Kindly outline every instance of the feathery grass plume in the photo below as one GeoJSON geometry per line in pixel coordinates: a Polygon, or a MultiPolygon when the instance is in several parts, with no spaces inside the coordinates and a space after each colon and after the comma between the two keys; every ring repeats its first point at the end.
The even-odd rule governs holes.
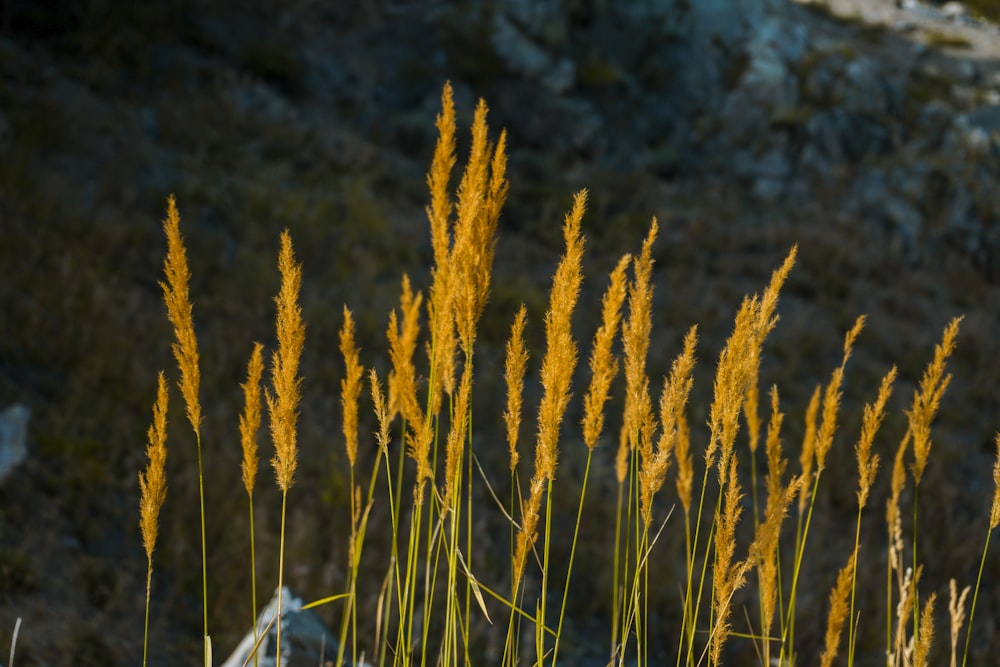
{"type": "Polygon", "coordinates": [[[470,419],[471,392],[472,386],[472,364],[467,362],[464,367],[460,382],[450,429],[446,440],[445,461],[445,490],[443,504],[444,508],[451,507],[451,502],[458,490],[465,443],[470,419]]]}
{"type": "Polygon", "coordinates": [[[776,386],[772,386],[770,391],[771,409],[771,417],[768,424],[765,448],[768,465],[767,490],[768,494],[768,507],[773,499],[781,498],[782,478],[787,467],[787,459],[782,458],[782,451],[780,433],[784,418],[784,414],[779,410],[779,394],[776,386]]]}
{"type": "MultiPolygon", "coordinates": [[[[815,496],[825,465],[825,459],[832,445],[841,395],[841,385],[846,364],[851,354],[854,342],[864,325],[865,317],[859,316],[854,325],[845,336],[841,366],[835,369],[823,395],[822,420],[812,442],[815,458],[816,473],[812,477],[812,487],[809,503],[804,502],[800,495],[800,512],[797,530],[792,582],[785,629],[787,646],[794,646],[795,614],[799,576],[810,529],[814,506],[815,496]],[[805,509],[805,516],[801,513],[805,509]]],[[[806,475],[804,470],[803,475],[804,483],[808,483],[806,475]]],[[[814,416],[810,414],[808,419],[812,420],[814,416]]]]}
{"type": "MultiPolygon", "coordinates": [[[[881,458],[876,454],[872,454],[871,449],[875,436],[881,425],[885,415],[885,407],[891,394],[897,371],[895,366],[883,377],[876,402],[865,404],[861,433],[855,447],[855,452],[859,470],[858,506],[855,535],[854,554],[856,559],[860,546],[861,519],[881,458]]],[[[855,626],[853,622],[848,628],[848,664],[854,664],[854,652],[856,644],[855,626]]],[[[854,619],[857,568],[855,568],[850,590],[850,618],[854,619]]]]}
{"type": "Polygon", "coordinates": [[[888,651],[888,664],[894,667],[899,667],[912,664],[913,641],[907,641],[906,627],[913,611],[916,595],[916,586],[921,574],[919,569],[915,572],[910,568],[902,569],[902,558],[900,553],[893,566],[897,574],[897,581],[899,600],[896,606],[896,630],[894,639],[886,645],[892,647],[888,651]]]}
{"type": "MultiPolygon", "coordinates": [[[[798,494],[803,482],[802,477],[793,477],[786,486],[769,495],[765,510],[764,520],[757,528],[757,535],[750,549],[750,556],[748,563],[758,568],[761,609],[761,632],[764,637],[768,637],[773,623],[779,590],[779,561],[778,556],[781,528],[792,502],[798,494]]],[[[770,643],[765,640],[765,655],[768,659],[763,664],[770,664],[770,643]]]]}
{"type": "MultiPolygon", "coordinates": [[[[247,380],[241,385],[244,395],[244,409],[239,418],[239,426],[243,456],[241,464],[242,479],[248,496],[249,511],[251,565],[251,598],[252,624],[254,628],[254,639],[257,639],[256,619],[257,615],[255,539],[253,495],[259,464],[257,439],[261,417],[260,383],[263,371],[262,351],[263,347],[260,343],[255,343],[248,365],[247,380]]],[[[254,653],[254,663],[256,667],[258,655],[254,653]]]]}
{"type": "Polygon", "coordinates": [[[616,454],[615,466],[616,478],[619,485],[623,484],[627,476],[630,451],[628,444],[629,440],[627,430],[624,423],[619,431],[619,445],[616,454]]]}
{"type": "Polygon", "coordinates": [[[905,455],[912,435],[908,430],[897,448],[891,478],[890,496],[887,502],[886,518],[890,533],[894,530],[896,523],[901,520],[900,498],[906,482],[905,455]]]}
{"type": "Polygon", "coordinates": [[[139,473],[140,495],[140,525],[143,543],[147,558],[146,599],[143,648],[143,666],[147,663],[148,632],[152,566],[152,557],[158,534],[158,516],[166,495],[165,465],[167,456],[166,441],[166,418],[168,403],[167,385],[162,370],[158,376],[157,398],[153,408],[153,420],[148,432],[148,441],[147,450],[148,463],[145,471],[139,473]]]}
{"type": "MultiPolygon", "coordinates": [[[[430,365],[431,414],[439,414],[442,390],[451,394],[454,381],[455,326],[453,312],[453,294],[450,288],[452,265],[451,215],[454,207],[448,189],[449,182],[455,162],[455,138],[456,126],[452,87],[447,82],[442,91],[442,109],[436,120],[438,137],[427,182],[432,200],[426,211],[429,219],[434,261],[432,272],[432,283],[427,304],[431,339],[428,343],[428,354],[430,365]]],[[[422,443],[424,434],[412,436],[417,443],[422,443]]],[[[407,418],[415,429],[417,422],[407,418]]]]}
{"type": "MultiPolygon", "coordinates": [[[[798,484],[801,478],[794,478],[786,488],[781,482],[788,461],[782,458],[780,432],[784,417],[779,408],[779,396],[776,386],[770,389],[771,415],[768,425],[765,445],[768,464],[767,497],[764,512],[764,520],[756,529],[756,542],[759,548],[753,559],[758,569],[761,619],[761,634],[765,637],[769,635],[773,622],[778,592],[778,550],[781,524],[787,514],[787,508],[798,491],[798,484]]],[[[764,653],[766,665],[770,654],[770,643],[766,641],[764,653]]]]}
{"type": "Polygon", "coordinates": [[[810,497],[811,481],[815,456],[815,449],[817,429],[817,419],[821,398],[821,388],[818,384],[814,390],[806,411],[805,420],[805,433],[803,439],[800,456],[801,476],[804,481],[799,498],[799,512],[800,516],[804,513],[810,497]]]}
{"type": "Polygon", "coordinates": [[[560,427],[570,396],[570,386],[577,359],[577,346],[572,336],[571,319],[577,301],[582,278],[581,268],[584,240],[580,232],[582,218],[586,207],[587,191],[582,190],[575,195],[571,211],[566,215],[564,225],[565,251],[554,276],[550,296],[550,304],[545,318],[546,352],[542,362],[541,375],[543,394],[539,408],[534,471],[527,503],[523,510],[523,521],[519,535],[513,567],[515,587],[521,579],[529,551],[533,548],[536,538],[535,530],[541,507],[542,495],[548,482],[554,479],[558,456],[557,447],[560,427]]]}
{"type": "Polygon", "coordinates": [[[345,376],[341,381],[341,403],[343,414],[343,421],[342,428],[345,439],[345,446],[350,466],[354,468],[357,456],[358,440],[358,401],[361,389],[361,382],[364,369],[359,361],[359,353],[355,343],[355,327],[351,311],[344,306],[344,321],[339,334],[340,350],[345,362],[346,372],[345,376]]]}
{"type": "Polygon", "coordinates": [[[645,457],[650,455],[651,442],[654,420],[646,366],[652,323],[651,315],[653,290],[651,279],[653,263],[651,249],[658,231],[658,223],[654,216],[640,253],[633,263],[634,278],[628,287],[629,314],[623,325],[622,337],[625,357],[624,361],[626,384],[624,419],[630,443],[630,448],[634,451],[638,448],[645,457]]]}
{"type": "Polygon", "coordinates": [[[452,85],[446,81],[442,91],[441,104],[442,108],[436,119],[438,138],[433,155],[431,168],[426,178],[432,201],[426,210],[430,223],[431,239],[436,267],[441,268],[447,265],[450,252],[449,222],[453,207],[448,190],[449,180],[456,161],[455,152],[455,137],[456,127],[452,85]]]}
{"type": "Polygon", "coordinates": [[[735,530],[742,512],[742,495],[736,468],[736,455],[731,453],[731,460],[728,469],[728,481],[725,488],[725,497],[721,510],[716,510],[714,523],[716,527],[715,544],[715,557],[713,577],[714,599],[714,615],[716,619],[711,640],[711,659],[714,664],[720,664],[721,650],[731,631],[731,627],[729,619],[733,594],[744,584],[748,563],[734,563],[736,541],[735,530]]]}
{"type": "Polygon", "coordinates": [[[855,340],[864,326],[866,318],[862,315],[858,317],[854,325],[845,336],[843,351],[842,363],[833,373],[831,379],[824,392],[822,408],[822,419],[816,436],[815,453],[817,476],[824,471],[826,457],[832,445],[837,423],[837,419],[842,393],[841,387],[846,364],[852,353],[855,340]]]}
{"type": "Polygon", "coordinates": [[[602,299],[602,323],[595,334],[590,358],[591,382],[584,400],[584,417],[582,422],[584,442],[591,451],[595,448],[604,426],[604,407],[607,401],[611,384],[618,371],[618,363],[613,354],[611,348],[619,326],[621,311],[626,292],[626,271],[631,260],[631,255],[625,254],[610,275],[610,283],[602,299]]]}
{"type": "Polygon", "coordinates": [[[941,343],[935,347],[934,358],[925,371],[918,389],[915,393],[912,408],[906,413],[909,420],[909,428],[913,437],[914,462],[912,468],[915,484],[919,485],[931,449],[930,426],[938,411],[941,399],[951,379],[951,374],[944,375],[947,359],[954,350],[959,327],[962,317],[958,317],[951,320],[945,329],[941,343]]]}
{"type": "Polygon", "coordinates": [[[789,274],[797,256],[797,246],[793,246],[782,265],[773,272],[768,286],[762,295],[745,298],[735,318],[734,329],[720,355],[714,385],[714,398],[710,408],[710,441],[705,454],[707,467],[711,467],[718,453],[720,486],[725,483],[726,469],[739,424],[739,417],[749,386],[755,382],[763,340],[777,324],[776,308],[780,291],[789,274]]]}
{"type": "Polygon", "coordinates": [[[921,614],[919,628],[919,633],[915,640],[915,645],[913,653],[913,667],[926,667],[928,663],[927,658],[932,644],[934,631],[933,620],[933,610],[936,599],[936,593],[931,593],[924,606],[921,614]]]}
{"type": "Polygon", "coordinates": [[[510,455],[510,468],[512,472],[516,469],[519,459],[517,447],[520,430],[524,376],[529,355],[524,343],[524,330],[526,322],[526,306],[522,303],[511,328],[511,333],[506,348],[505,377],[507,389],[507,406],[504,416],[510,455]]]}
{"type": "Polygon", "coordinates": [[[956,582],[953,577],[949,582],[949,608],[951,651],[951,658],[950,663],[951,667],[957,667],[958,663],[957,658],[957,648],[959,637],[965,618],[965,605],[967,596],[972,587],[966,586],[959,595],[956,582]]]}
{"type": "Polygon", "coordinates": [[[491,162],[486,119],[488,110],[484,100],[480,99],[474,114],[472,129],[472,144],[468,161],[457,191],[457,218],[454,231],[454,242],[450,258],[451,268],[449,289],[455,302],[454,307],[455,325],[463,351],[470,356],[475,336],[476,324],[488,299],[493,258],[496,240],[495,233],[500,211],[507,192],[505,145],[505,133],[502,133],[491,162]],[[496,171],[490,176],[491,165],[496,171]]]}
{"type": "Polygon", "coordinates": [[[286,230],[281,233],[281,247],[278,264],[282,279],[279,293],[275,299],[277,307],[276,325],[278,344],[278,349],[272,357],[272,372],[273,394],[267,390],[266,399],[271,419],[271,431],[276,454],[271,461],[279,488],[285,493],[293,485],[295,471],[297,467],[297,422],[300,397],[301,379],[298,375],[299,364],[305,337],[305,327],[298,301],[301,282],[301,265],[295,263],[290,233],[286,230]]]}
{"type": "Polygon", "coordinates": [[[401,324],[395,310],[390,311],[387,333],[393,370],[390,380],[390,408],[394,405],[411,427],[423,419],[423,414],[417,396],[417,375],[413,360],[419,334],[419,316],[422,299],[421,293],[413,294],[408,276],[404,275],[400,302],[401,324]]]}
{"type": "Polygon", "coordinates": [[[181,375],[180,386],[185,403],[187,417],[196,434],[200,433],[201,409],[199,397],[200,373],[198,347],[192,319],[192,306],[189,296],[190,275],[184,242],[179,229],[180,220],[175,199],[172,194],[168,199],[168,212],[163,224],[168,243],[168,250],[164,265],[165,281],[159,283],[164,295],[169,320],[173,326],[176,340],[172,347],[181,375]]]}
{"type": "MultiPolygon", "coordinates": [[[[297,423],[301,381],[298,372],[305,336],[305,326],[298,301],[301,283],[301,266],[295,262],[291,239],[287,229],[282,232],[278,265],[281,276],[281,286],[275,300],[277,308],[276,321],[278,348],[272,357],[272,374],[273,392],[264,391],[270,417],[270,427],[275,453],[271,461],[282,496],[279,552],[277,617],[281,618],[284,561],[285,525],[287,494],[294,481],[294,476],[297,466],[297,423]]],[[[281,623],[277,623],[276,655],[281,655],[281,623]]]]}
{"type": "Polygon", "coordinates": [[[839,572],[835,586],[830,594],[830,610],[828,616],[825,640],[825,648],[820,661],[821,667],[830,667],[838,652],[843,625],[848,616],[848,597],[854,575],[856,553],[852,552],[847,563],[839,572]]]}
{"type": "Polygon", "coordinates": [[[140,524],[144,548],[148,558],[152,557],[158,534],[158,514],[166,496],[165,467],[167,454],[166,443],[166,420],[168,395],[166,383],[162,371],[158,375],[157,397],[153,409],[153,421],[148,431],[148,444],[146,452],[149,460],[145,472],[139,472],[140,491],[140,524]]]}
{"type": "Polygon", "coordinates": [[[404,276],[402,284],[401,307],[403,319],[401,324],[395,310],[390,311],[387,336],[393,369],[389,379],[389,408],[392,415],[397,409],[409,426],[409,431],[405,436],[408,454],[417,463],[417,473],[414,485],[414,498],[422,505],[424,484],[432,477],[430,454],[433,432],[429,414],[425,414],[420,405],[417,394],[417,376],[413,358],[419,332],[419,312],[422,296],[419,292],[413,296],[408,277],[404,276]]]}
{"type": "MultiPolygon", "coordinates": [[[[761,423],[758,412],[759,408],[759,389],[755,382],[749,386],[744,402],[744,413],[747,423],[749,451],[754,455],[758,448],[760,437],[761,423]]],[[[751,373],[755,376],[759,375],[759,357],[758,359],[758,369],[751,373]]]]}
{"type": "Polygon", "coordinates": [[[857,493],[859,508],[863,508],[866,504],[870,490],[879,465],[880,459],[877,454],[872,454],[871,449],[875,436],[884,420],[886,404],[892,392],[897,370],[894,365],[883,378],[875,404],[865,404],[861,435],[855,449],[859,472],[859,489],[857,493]]]}
{"type": "Polygon", "coordinates": [[[697,342],[697,327],[693,325],[685,336],[682,353],[674,360],[669,378],[665,379],[660,401],[660,414],[661,432],[654,452],[651,457],[644,457],[640,465],[639,475],[640,509],[644,529],[648,531],[651,523],[653,498],[663,485],[675,444],[678,438],[680,425],[693,382],[692,374],[695,363],[695,349],[697,342]]]}
{"type": "Polygon", "coordinates": [[[181,376],[179,383],[184,401],[186,414],[195,434],[198,466],[201,543],[203,598],[204,661],[207,667],[210,663],[211,645],[208,627],[207,561],[205,523],[205,503],[200,428],[202,415],[199,397],[200,377],[199,356],[192,315],[192,306],[189,295],[190,272],[188,266],[185,247],[179,228],[180,219],[174,196],[169,195],[167,217],[162,224],[169,245],[164,265],[165,281],[159,283],[163,292],[169,320],[173,326],[176,342],[171,345],[181,376]]]}
{"type": "Polygon", "coordinates": [[[371,390],[371,395],[378,424],[379,429],[376,433],[377,442],[384,455],[387,454],[390,440],[391,417],[387,401],[383,392],[381,386],[377,373],[374,368],[369,370],[369,382],[371,390]]]}
{"type": "Polygon", "coordinates": [[[693,468],[693,457],[690,444],[690,427],[685,416],[681,415],[677,429],[677,437],[675,445],[675,458],[677,462],[677,473],[675,483],[678,494],[686,515],[689,514],[692,500],[693,480],[694,473],[693,468]]]}
{"type": "Polygon", "coordinates": [[[259,343],[255,343],[248,365],[247,378],[245,383],[241,385],[244,395],[244,410],[239,419],[239,427],[243,457],[241,465],[242,479],[248,495],[252,498],[259,464],[257,438],[261,418],[260,385],[263,369],[262,352],[264,347],[259,343]]]}

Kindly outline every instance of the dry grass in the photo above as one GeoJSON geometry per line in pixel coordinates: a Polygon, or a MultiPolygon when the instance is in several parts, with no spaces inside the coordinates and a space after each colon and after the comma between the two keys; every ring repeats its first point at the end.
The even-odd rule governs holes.
{"type": "MultiPolygon", "coordinates": [[[[315,591],[314,598],[344,599],[339,657],[376,656],[380,664],[470,664],[477,659],[507,665],[556,663],[567,624],[569,588],[585,511],[596,506],[614,521],[602,528],[612,584],[606,588],[610,617],[608,664],[661,664],[651,644],[671,645],[669,658],[689,666],[732,663],[731,642],[751,639],[763,664],[790,665],[815,658],[799,654],[797,601],[816,594],[799,586],[803,568],[827,561],[816,554],[829,546],[809,539],[813,516],[827,509],[831,484],[821,485],[822,475],[844,457],[836,445],[847,366],[866,320],[859,316],[845,334],[841,359],[825,387],[817,387],[803,419],[800,469],[788,479],[781,433],[787,421],[773,386],[765,442],[767,471],[760,483],[767,497],[758,508],[756,463],[751,465],[761,435],[759,389],[764,342],[778,324],[778,301],[798,255],[794,246],[761,293],[744,297],[717,363],[710,402],[692,406],[699,329],[690,327],[663,382],[657,411],[653,410],[649,374],[653,320],[653,248],[659,228],[655,218],[636,255],[626,254],[613,266],[590,351],[590,382],[579,407],[573,408],[579,351],[573,324],[583,281],[585,189],[576,194],[563,225],[564,250],[553,278],[544,325],[533,467],[526,486],[521,481],[518,449],[529,368],[527,309],[519,308],[506,346],[506,409],[487,423],[503,423],[509,451],[510,493],[506,506],[494,489],[504,483],[480,463],[478,406],[473,395],[479,360],[474,347],[492,283],[496,227],[507,190],[504,134],[491,145],[484,102],[475,110],[468,160],[453,197],[448,188],[455,160],[455,114],[450,87],[444,87],[438,141],[427,182],[432,196],[428,214],[434,260],[426,304],[404,276],[399,311],[389,313],[387,396],[373,360],[368,374],[378,446],[366,454],[359,410],[364,371],[353,314],[345,306],[339,344],[346,370],[341,385],[342,428],[349,472],[350,534],[344,591],[315,591]],[[559,528],[559,457],[574,448],[587,454],[567,555],[556,558],[552,536],[559,528]],[[369,516],[382,505],[389,524],[390,558],[378,564],[363,554],[369,516]],[[651,604],[666,586],[679,591],[678,626],[662,628],[651,604]],[[359,588],[365,567],[382,574],[376,620],[362,617],[373,609],[359,588]],[[612,476],[610,459],[594,458],[607,423],[620,426],[620,445],[612,476]],[[595,476],[617,479],[618,501],[586,499],[593,462],[595,476]],[[683,517],[674,517],[659,498],[672,467],[683,517]],[[481,525],[503,525],[511,537],[505,554],[496,555],[497,541],[484,542],[481,525]],[[756,570],[758,616],[751,617],[747,582],[756,570]],[[624,357],[623,400],[614,398],[620,350],[624,357]],[[795,534],[782,528],[795,498],[799,500],[795,534]],[[688,424],[693,413],[707,415],[707,433],[688,424]],[[474,645],[482,635],[497,639],[484,655],[474,645]],[[665,545],[681,545],[684,553],[667,554],[665,545]],[[405,481],[413,485],[409,501],[401,491],[405,481]],[[740,450],[744,428],[749,458],[740,450]],[[564,585],[560,605],[550,602],[564,585]],[[752,484],[752,504],[743,491],[752,484]]],[[[927,665],[933,648],[936,583],[926,584],[916,545],[921,528],[916,492],[930,459],[931,429],[950,379],[945,367],[956,346],[960,317],[949,323],[907,411],[909,427],[896,450],[886,506],[886,632],[881,651],[895,665],[927,665]],[[903,494],[909,469],[915,482],[912,500],[903,494]],[[912,509],[912,531],[904,530],[904,509],[912,509]]],[[[867,598],[854,598],[862,569],[878,569],[878,548],[861,549],[863,509],[880,497],[878,438],[898,374],[892,366],[864,409],[854,452],[858,473],[856,543],[837,560],[843,564],[831,593],[822,665],[846,653],[848,664],[859,663],[858,637],[880,623],[867,598]],[[848,627],[846,651],[840,647],[845,623],[848,627]]],[[[277,581],[283,581],[286,501],[297,468],[301,361],[306,330],[298,300],[302,277],[287,230],[280,238],[276,339],[266,396],[281,503],[277,581]]],[[[187,288],[189,277],[173,198],[168,203],[167,300],[188,419],[199,433],[198,360],[187,288]]],[[[255,344],[243,387],[246,407],[240,419],[244,483],[252,504],[263,349],[255,344]]],[[[143,480],[142,523],[150,564],[159,504],[152,465],[143,480]]],[[[950,647],[956,664],[966,595],[957,596],[952,581],[950,647]]],[[[983,510],[987,544],[1000,519],[1000,490],[983,510]]],[[[166,401],[162,375],[161,390],[153,424],[164,421],[166,401]]],[[[983,568],[968,616],[966,656],[983,568]]],[[[1000,453],[993,481],[1000,488],[1000,453]]]]}

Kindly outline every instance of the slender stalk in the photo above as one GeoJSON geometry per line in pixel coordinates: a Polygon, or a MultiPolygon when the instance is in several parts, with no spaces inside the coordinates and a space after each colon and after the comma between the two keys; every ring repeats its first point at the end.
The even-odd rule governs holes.
{"type": "Polygon", "coordinates": [[[151,578],[153,569],[151,557],[147,557],[146,595],[143,645],[143,667],[145,667],[147,663],[148,629],[149,627],[150,602],[151,578]]]}
{"type": "Polygon", "coordinates": [[[966,638],[962,662],[962,667],[965,667],[967,661],[972,631],[972,626],[985,564],[990,541],[993,531],[993,527],[991,527],[987,534],[981,559],[969,615],[969,619],[966,631],[966,638]]]}
{"type": "Polygon", "coordinates": [[[570,584],[582,515],[583,506],[588,482],[593,450],[588,448],[588,456],[585,468],[584,476],[578,504],[578,509],[573,534],[564,590],[557,627],[555,643],[552,654],[552,665],[555,667],[557,663],[559,640],[563,623],[570,584]]]}
{"type": "MultiPolygon", "coordinates": [[[[254,514],[253,507],[253,498],[250,494],[249,501],[250,543],[251,555],[251,598],[253,618],[252,622],[255,644],[258,639],[257,616],[258,615],[257,608],[256,573],[254,514]]],[[[258,666],[258,657],[257,652],[254,652],[254,667],[258,666]]]]}
{"type": "Polygon", "coordinates": [[[281,641],[283,597],[283,574],[284,564],[285,530],[286,512],[287,490],[282,492],[282,500],[280,530],[279,549],[278,594],[278,602],[276,618],[276,665],[280,666],[282,664],[281,641]]]}

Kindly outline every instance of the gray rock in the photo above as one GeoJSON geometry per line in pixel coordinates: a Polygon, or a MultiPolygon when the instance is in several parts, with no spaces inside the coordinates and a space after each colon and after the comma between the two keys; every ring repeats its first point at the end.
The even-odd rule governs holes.
{"type": "MultiPolygon", "coordinates": [[[[266,635],[261,641],[257,654],[257,667],[314,667],[335,662],[339,644],[318,614],[310,610],[302,610],[302,600],[294,596],[286,586],[282,591],[281,649],[282,657],[279,665],[276,659],[277,627],[272,621],[277,614],[278,600],[278,591],[256,621],[258,636],[266,631],[266,635]]],[[[246,664],[253,665],[252,652],[255,641],[253,632],[249,632],[221,667],[242,667],[246,664]]]]}
{"type": "Polygon", "coordinates": [[[27,407],[21,404],[13,404],[0,413],[0,484],[21,463],[27,458],[27,429],[30,411],[27,407]]]}

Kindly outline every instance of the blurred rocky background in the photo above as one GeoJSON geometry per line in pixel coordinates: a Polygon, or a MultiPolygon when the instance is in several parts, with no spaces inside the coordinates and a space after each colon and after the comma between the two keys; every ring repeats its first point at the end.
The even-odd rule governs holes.
{"type": "MultiPolygon", "coordinates": [[[[348,484],[340,434],[338,332],[343,304],[354,309],[365,366],[389,368],[383,333],[404,272],[425,289],[432,260],[423,206],[442,83],[453,82],[460,121],[460,161],[475,100],[486,98],[492,129],[509,129],[511,191],[501,224],[494,289],[480,332],[475,421],[477,454],[505,479],[501,417],[503,343],[518,304],[528,304],[534,367],[540,363],[547,286],[561,249],[561,219],[575,190],[589,188],[587,279],[577,320],[579,340],[589,341],[607,273],[621,254],[637,249],[654,214],[660,221],[650,373],[656,386],[692,322],[702,334],[691,424],[706,418],[715,360],[743,294],[759,290],[795,242],[801,257],[781,301],[781,322],[767,345],[761,385],[778,384],[786,414],[785,446],[796,461],[804,410],[813,389],[839,364],[842,336],[861,312],[870,316],[846,375],[844,415],[817,514],[799,605],[801,652],[808,663],[822,639],[828,593],[853,537],[855,477],[853,451],[863,402],[874,399],[881,376],[895,363],[901,374],[878,452],[888,462],[905,429],[903,411],[947,321],[965,315],[921,499],[925,591],[946,592],[948,577],[973,583],[990,505],[1000,373],[1000,42],[997,2],[939,3],[881,0],[482,0],[474,2],[203,0],[138,3],[110,0],[7,0],[0,4],[0,411],[16,403],[28,422],[16,466],[0,480],[0,661],[17,617],[22,617],[17,665],[136,665],[141,657],[144,561],[137,525],[137,488],[158,369],[175,374],[159,286],[165,245],[160,226],[168,193],[177,194],[193,277],[191,289],[202,357],[211,629],[219,657],[230,653],[251,623],[246,503],[240,480],[237,420],[245,365],[254,340],[271,344],[278,234],[288,227],[304,266],[303,309],[308,321],[300,473],[290,496],[288,583],[310,601],[344,590],[348,484]]],[[[173,393],[167,492],[153,582],[152,665],[195,664],[201,651],[201,600],[194,445],[173,393]]],[[[609,603],[613,437],[600,453],[562,650],[569,664],[603,664],[609,603]]],[[[260,590],[275,590],[278,498],[263,468],[256,496],[260,590]]],[[[1000,649],[1000,565],[988,562],[972,643],[973,665],[1000,649]]],[[[583,467],[569,426],[554,511],[571,517],[583,467]]],[[[874,585],[860,599],[873,631],[860,637],[858,664],[880,663],[882,597],[874,585]]],[[[370,619],[386,564],[387,534],[372,532],[361,612],[370,619]]],[[[863,572],[884,582],[880,504],[863,527],[863,572]]],[[[481,580],[506,581],[497,518],[484,520],[481,580]]],[[[676,582],[665,576],[662,598],[650,601],[664,627],[677,627],[676,582]]],[[[658,547],[666,575],[679,571],[682,535],[668,527],[658,547]]],[[[486,665],[504,629],[485,624],[472,632],[486,665]]],[[[736,639],[729,664],[753,664],[753,646],[736,639]]],[[[674,636],[669,632],[650,658],[670,656],[674,636]]],[[[328,623],[340,622],[336,604],[317,609],[328,623]]]]}

